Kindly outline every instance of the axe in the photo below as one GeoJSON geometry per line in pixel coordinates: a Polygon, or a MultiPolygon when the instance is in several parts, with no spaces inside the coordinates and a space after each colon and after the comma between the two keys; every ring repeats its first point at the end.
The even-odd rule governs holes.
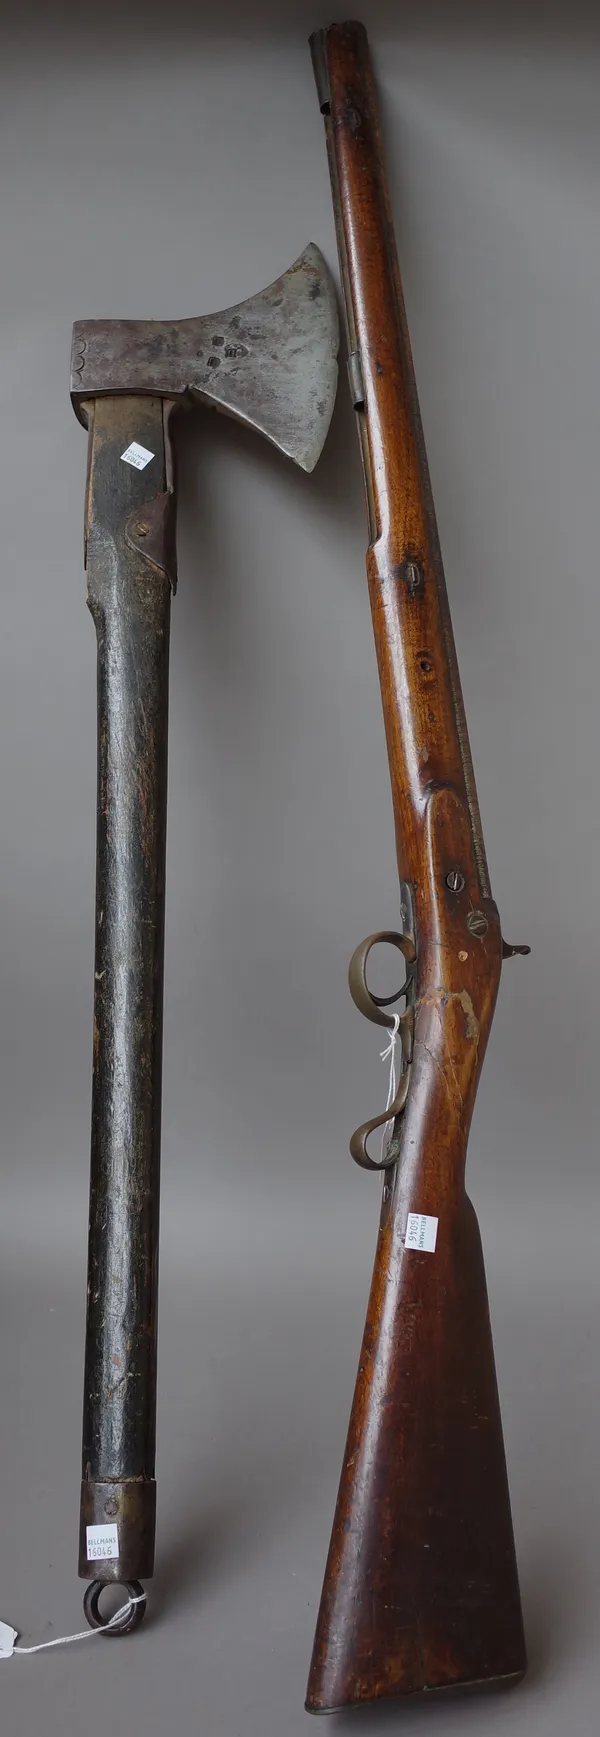
{"type": "Polygon", "coordinates": [[[256,429],[307,472],[312,470],[323,447],[333,407],[337,380],[337,310],[331,277],[319,250],[311,244],[289,270],[263,292],[218,314],[174,322],[83,321],[73,327],[71,399],[89,440],[85,519],[85,558],[89,605],[96,627],[98,650],[98,776],[91,1175],[79,1561],[79,1576],[88,1581],[83,1605],[89,1624],[110,1634],[128,1633],[140,1623],[146,1606],[142,1581],[152,1575],[154,1557],[157,1300],[170,601],[176,585],[175,528],[176,496],[172,444],[173,415],[183,406],[203,403],[256,429]],[[124,1586],[129,1597],[115,1620],[102,1613],[101,1594],[110,1582],[124,1586]]]}

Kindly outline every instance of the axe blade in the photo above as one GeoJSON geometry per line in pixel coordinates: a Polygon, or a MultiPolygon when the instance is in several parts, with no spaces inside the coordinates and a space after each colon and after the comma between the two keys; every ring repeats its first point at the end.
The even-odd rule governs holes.
{"type": "Polygon", "coordinates": [[[306,471],[313,470],[324,444],[334,405],[337,381],[338,319],[334,283],[320,250],[311,243],[288,271],[260,293],[219,313],[178,322],[106,321],[76,322],[73,334],[71,389],[74,406],[82,421],[81,403],[99,395],[125,393],[198,400],[255,428],[306,471]]]}
{"type": "Polygon", "coordinates": [[[308,473],[315,467],[326,438],[333,409],[337,384],[338,319],[334,285],[320,249],[311,244],[285,273],[262,292],[215,317],[199,321],[205,334],[207,363],[212,363],[209,384],[195,389],[193,395],[256,428],[308,473]],[[214,365],[213,357],[219,358],[220,367],[214,365]]]}

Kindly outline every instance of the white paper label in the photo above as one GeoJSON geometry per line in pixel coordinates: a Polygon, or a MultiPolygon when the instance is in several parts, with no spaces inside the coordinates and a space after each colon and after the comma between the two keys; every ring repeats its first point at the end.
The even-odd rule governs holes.
{"type": "Polygon", "coordinates": [[[0,1658],[6,1658],[11,1657],[14,1651],[14,1643],[17,1638],[17,1631],[11,1626],[0,1620],[0,1658]]]}
{"type": "Polygon", "coordinates": [[[87,1557],[88,1561],[99,1560],[117,1559],[119,1555],[118,1534],[118,1528],[116,1523],[102,1525],[90,1525],[86,1526],[87,1557]]]}
{"type": "Polygon", "coordinates": [[[439,1218],[417,1213],[409,1213],[405,1239],[405,1247],[423,1252],[435,1252],[439,1218]]]}
{"type": "Polygon", "coordinates": [[[155,455],[138,442],[132,441],[121,457],[121,460],[140,470],[143,470],[155,455]]]}

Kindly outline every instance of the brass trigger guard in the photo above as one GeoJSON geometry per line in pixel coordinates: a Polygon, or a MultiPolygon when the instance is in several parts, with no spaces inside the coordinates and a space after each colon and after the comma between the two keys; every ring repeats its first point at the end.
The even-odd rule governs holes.
{"type": "MultiPolygon", "coordinates": [[[[392,931],[381,931],[370,936],[357,947],[351,958],[349,969],[349,985],[352,998],[359,1011],[372,1022],[393,1031],[396,1017],[383,1011],[409,993],[413,979],[413,968],[416,958],[416,948],[413,936],[392,931]],[[376,997],[369,988],[366,976],[367,961],[372,948],[378,943],[387,943],[394,946],[403,954],[407,967],[406,977],[401,989],[391,997],[376,997]]],[[[405,1107],[409,1087],[414,1019],[413,1008],[409,1005],[400,1017],[399,1030],[402,1055],[402,1070],[395,1098],[384,1113],[367,1121],[356,1130],[350,1141],[350,1153],[360,1167],[373,1171],[380,1171],[392,1167],[398,1160],[391,1141],[384,1156],[378,1161],[372,1159],[367,1150],[367,1141],[372,1133],[398,1116],[405,1107]]]]}

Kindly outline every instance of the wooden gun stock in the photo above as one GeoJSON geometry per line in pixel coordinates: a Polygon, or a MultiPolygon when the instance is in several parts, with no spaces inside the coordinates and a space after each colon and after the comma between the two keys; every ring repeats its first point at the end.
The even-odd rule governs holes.
{"type": "MultiPolygon", "coordinates": [[[[367,1153],[368,1134],[389,1119],[389,1111],[357,1131],[351,1148],[359,1163],[384,1170],[383,1203],[371,1294],[311,1666],[306,1707],[315,1712],[402,1693],[518,1680],[526,1662],[507,1479],[480,1234],[464,1184],[467,1139],[504,957],[516,950],[505,947],[490,886],[403,305],[367,39],[362,25],[334,25],[310,39],[326,130],[350,353],[349,370],[362,452],[370,534],[367,568],[390,767],[403,911],[403,934],[382,936],[400,946],[408,962],[402,1034],[403,1070],[390,1139],[379,1163],[367,1153]]],[[[372,936],[353,960],[351,987],[362,1010],[392,1029],[395,1017],[367,989],[365,967],[372,936]]]]}

